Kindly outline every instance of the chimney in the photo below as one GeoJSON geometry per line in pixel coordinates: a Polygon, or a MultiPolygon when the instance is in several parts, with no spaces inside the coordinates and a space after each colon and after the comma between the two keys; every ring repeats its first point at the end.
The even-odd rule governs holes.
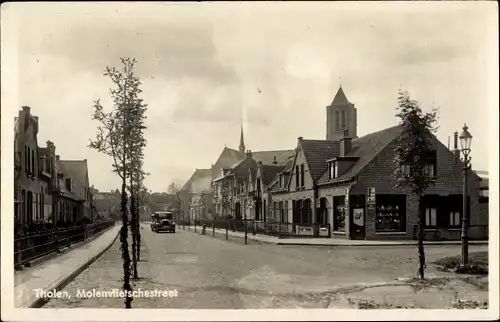
{"type": "Polygon", "coordinates": [[[251,150],[247,150],[246,155],[246,157],[252,157],[252,153],[251,150]]]}
{"type": "Polygon", "coordinates": [[[349,154],[352,148],[352,140],[349,136],[348,133],[348,129],[344,130],[344,134],[343,136],[340,140],[340,157],[343,157],[349,154]]]}
{"type": "Polygon", "coordinates": [[[460,149],[458,147],[458,131],[454,132],[454,150],[453,150],[455,158],[455,162],[459,162],[460,160],[460,149]]]}
{"type": "Polygon", "coordinates": [[[22,110],[27,114],[30,114],[30,107],[28,106],[22,106],[22,110]]]}
{"type": "Polygon", "coordinates": [[[298,136],[298,141],[302,141],[303,139],[303,137],[301,135],[299,138],[298,136]]]}
{"type": "Polygon", "coordinates": [[[56,161],[59,161],[60,160],[60,156],[58,155],[56,155],[56,161]]]}
{"type": "Polygon", "coordinates": [[[273,165],[277,165],[278,163],[276,159],[276,156],[274,156],[273,161],[273,165]]]}
{"type": "Polygon", "coordinates": [[[84,160],[85,164],[87,161],[86,157],[84,160]]]}

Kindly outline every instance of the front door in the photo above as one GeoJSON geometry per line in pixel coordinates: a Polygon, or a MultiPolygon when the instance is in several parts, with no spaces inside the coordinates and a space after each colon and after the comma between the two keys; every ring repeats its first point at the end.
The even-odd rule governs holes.
{"type": "Polygon", "coordinates": [[[365,219],[366,215],[365,210],[365,200],[364,195],[351,195],[349,198],[350,205],[349,210],[350,216],[350,233],[351,239],[356,240],[365,240],[365,224],[366,220],[365,219]]]}

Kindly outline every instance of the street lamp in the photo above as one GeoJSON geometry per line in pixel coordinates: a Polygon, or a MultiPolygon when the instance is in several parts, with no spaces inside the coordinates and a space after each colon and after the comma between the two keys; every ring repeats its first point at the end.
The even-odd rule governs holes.
{"type": "Polygon", "coordinates": [[[468,172],[471,167],[470,164],[471,157],[470,156],[472,136],[468,131],[468,128],[466,124],[464,124],[462,132],[459,137],[463,159],[463,204],[462,227],[461,236],[462,246],[462,250],[460,267],[464,268],[464,267],[468,265],[468,238],[467,234],[468,230],[468,181],[468,172]]]}

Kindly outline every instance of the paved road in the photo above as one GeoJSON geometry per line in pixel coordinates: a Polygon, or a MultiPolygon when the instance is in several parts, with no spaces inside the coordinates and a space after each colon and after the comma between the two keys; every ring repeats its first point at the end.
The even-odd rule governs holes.
{"type": "MultiPolygon", "coordinates": [[[[178,298],[135,298],[132,305],[139,308],[195,308],[199,309],[280,308],[323,308],[326,304],[326,292],[340,288],[350,288],[353,284],[391,281],[402,276],[415,276],[417,269],[416,248],[406,246],[394,247],[337,247],[281,246],[251,242],[245,246],[242,239],[225,240],[224,236],[212,237],[209,230],[205,236],[180,229],[174,234],[154,234],[145,225],[143,231],[142,261],[138,264],[141,280],[134,282],[134,289],[178,290],[178,298]]],[[[119,241],[106,254],[64,289],[74,296],[69,299],[53,299],[45,307],[53,308],[74,307],[123,307],[123,300],[114,298],[84,299],[74,297],[77,289],[106,289],[119,288],[121,283],[121,265],[119,241]]],[[[460,253],[460,246],[426,246],[427,256],[429,262],[441,257],[460,253]]],[[[487,246],[472,246],[471,251],[487,250],[487,246]]],[[[429,263],[428,274],[440,274],[429,263]]]]}

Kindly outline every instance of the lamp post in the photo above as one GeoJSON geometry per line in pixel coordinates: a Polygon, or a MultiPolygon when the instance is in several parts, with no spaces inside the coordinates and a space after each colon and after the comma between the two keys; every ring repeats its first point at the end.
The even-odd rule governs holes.
{"type": "Polygon", "coordinates": [[[464,124],[462,132],[459,137],[461,147],[461,151],[463,155],[463,206],[461,239],[462,245],[462,251],[461,258],[460,267],[463,268],[468,265],[468,223],[469,219],[468,202],[468,172],[471,167],[470,164],[471,157],[470,156],[472,136],[468,131],[468,128],[466,124],[464,124]]]}

